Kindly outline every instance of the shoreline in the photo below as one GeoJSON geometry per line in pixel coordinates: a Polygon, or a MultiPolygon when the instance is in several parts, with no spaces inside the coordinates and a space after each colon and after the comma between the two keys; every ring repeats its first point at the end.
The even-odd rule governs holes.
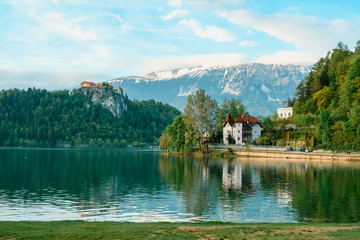
{"type": "Polygon", "coordinates": [[[182,153],[176,152],[162,152],[162,154],[168,155],[179,156],[205,157],[237,158],[250,158],[273,159],[278,159],[280,160],[285,159],[302,160],[329,161],[333,162],[338,161],[355,162],[360,161],[360,154],[356,153],[356,154],[335,153],[319,152],[312,152],[304,153],[306,152],[288,151],[273,151],[250,149],[232,150],[232,152],[226,149],[216,149],[212,148],[209,155],[203,155],[198,151],[186,152],[182,153]]]}
{"type": "Polygon", "coordinates": [[[294,151],[275,150],[259,149],[237,149],[230,151],[228,149],[210,148],[209,155],[205,154],[202,155],[198,150],[191,151],[180,153],[182,152],[164,152],[157,148],[139,148],[123,147],[125,148],[117,147],[86,148],[78,147],[73,147],[69,148],[63,147],[25,147],[21,148],[15,147],[0,147],[0,150],[5,149],[33,150],[101,150],[105,149],[114,150],[144,150],[160,152],[165,155],[182,156],[205,157],[235,158],[242,157],[251,158],[274,159],[288,159],[301,160],[330,161],[334,162],[335,161],[360,162],[360,153],[349,153],[351,154],[341,153],[317,152],[307,152],[309,153],[294,151]]]}
{"type": "Polygon", "coordinates": [[[307,160],[328,161],[360,161],[360,155],[358,154],[345,154],[337,153],[333,154],[329,153],[315,153],[311,152],[307,153],[299,152],[294,152],[286,151],[288,152],[272,151],[263,151],[245,150],[242,150],[238,151],[234,151],[234,155],[235,154],[242,157],[246,157],[251,158],[249,157],[260,158],[266,158],[289,159],[307,160]]]}
{"type": "Polygon", "coordinates": [[[153,223],[109,222],[60,221],[40,222],[25,221],[17,222],[10,222],[0,221],[0,239],[309,239],[357,239],[360,233],[360,223],[265,223],[242,223],[220,222],[182,223],[159,222],[153,223]]]}

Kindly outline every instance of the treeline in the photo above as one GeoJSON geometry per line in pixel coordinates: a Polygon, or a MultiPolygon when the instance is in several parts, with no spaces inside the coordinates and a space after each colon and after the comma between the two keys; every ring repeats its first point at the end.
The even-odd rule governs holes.
{"type": "Polygon", "coordinates": [[[30,146],[56,146],[60,144],[68,144],[75,145],[88,144],[92,146],[126,146],[130,143],[134,143],[135,146],[143,146],[143,142],[154,143],[159,138],[163,130],[173,121],[174,117],[180,114],[178,110],[167,104],[163,104],[154,100],[142,101],[132,101],[125,97],[128,110],[123,112],[122,116],[118,118],[113,116],[111,112],[100,105],[91,103],[91,96],[86,96],[76,89],[70,92],[66,90],[60,91],[49,91],[41,89],[30,88],[27,90],[20,90],[16,89],[4,90],[0,91],[0,146],[17,146],[21,145],[30,146]]]}
{"type": "Polygon", "coordinates": [[[355,50],[351,51],[347,46],[340,42],[335,49],[329,52],[325,57],[320,59],[314,66],[308,77],[303,80],[297,88],[293,99],[288,102],[289,106],[293,106],[295,114],[288,122],[295,124],[297,128],[306,129],[308,142],[307,143],[310,147],[330,149],[341,149],[343,150],[360,149],[360,41],[358,41],[355,50]]]}

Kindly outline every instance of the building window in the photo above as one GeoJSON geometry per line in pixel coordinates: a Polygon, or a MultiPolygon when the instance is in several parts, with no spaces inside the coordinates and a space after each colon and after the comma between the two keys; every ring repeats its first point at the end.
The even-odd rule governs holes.
{"type": "Polygon", "coordinates": [[[238,130],[238,133],[240,133],[240,130],[238,130]]]}
{"type": "Polygon", "coordinates": [[[282,118],[282,113],[280,115],[282,118]]]}
{"type": "Polygon", "coordinates": [[[238,137],[239,142],[240,141],[240,137],[238,137]]]}
{"type": "Polygon", "coordinates": [[[257,133],[256,129],[255,131],[255,135],[257,133]]]}

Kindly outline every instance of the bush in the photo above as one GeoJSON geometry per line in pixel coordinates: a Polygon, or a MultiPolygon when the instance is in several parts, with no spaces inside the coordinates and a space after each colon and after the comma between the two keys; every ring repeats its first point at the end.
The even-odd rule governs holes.
{"type": "Polygon", "coordinates": [[[266,136],[262,136],[256,139],[256,144],[259,145],[268,145],[269,141],[270,142],[268,137],[266,136]]]}
{"type": "Polygon", "coordinates": [[[127,147],[128,145],[127,141],[124,139],[120,141],[120,145],[118,146],[123,147],[127,147]]]}

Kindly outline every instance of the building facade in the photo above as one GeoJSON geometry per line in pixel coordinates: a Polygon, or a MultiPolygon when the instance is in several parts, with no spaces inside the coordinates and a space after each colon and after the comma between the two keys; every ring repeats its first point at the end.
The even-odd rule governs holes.
{"type": "Polygon", "coordinates": [[[257,138],[261,136],[261,125],[258,120],[254,117],[241,115],[238,115],[237,118],[233,120],[230,113],[228,113],[223,123],[223,141],[225,145],[231,143],[230,138],[232,138],[235,144],[242,144],[249,141],[251,142],[256,140],[257,138]]]}
{"type": "Polygon", "coordinates": [[[293,109],[292,107],[288,107],[286,108],[277,108],[277,114],[278,118],[282,119],[291,117],[293,114],[293,109]]]}

